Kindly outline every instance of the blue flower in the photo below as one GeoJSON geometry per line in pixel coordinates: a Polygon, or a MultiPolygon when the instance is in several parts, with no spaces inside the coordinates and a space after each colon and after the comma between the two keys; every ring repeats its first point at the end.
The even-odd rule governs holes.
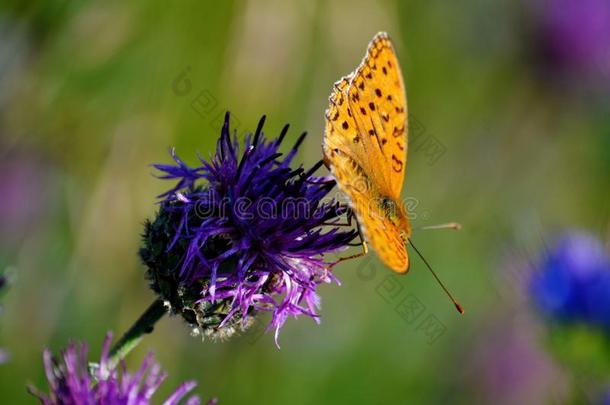
{"type": "Polygon", "coordinates": [[[534,302],[543,314],[556,321],[563,323],[571,323],[575,322],[587,324],[610,332],[610,256],[600,241],[594,237],[582,232],[569,232],[564,235],[555,243],[539,265],[539,271],[535,273],[531,281],[530,290],[534,302]]]}
{"type": "Polygon", "coordinates": [[[262,131],[264,116],[255,133],[247,136],[243,148],[238,141],[236,131],[231,138],[227,112],[215,154],[207,160],[200,158],[200,166],[190,168],[171,151],[175,164],[153,165],[162,173],[160,178],[177,180],[177,185],[161,195],[160,209],[155,219],[146,224],[144,242],[140,255],[147,266],[152,289],[162,297],[173,312],[181,315],[192,327],[194,333],[215,338],[225,338],[248,327],[258,312],[267,310],[273,314],[269,327],[275,329],[276,344],[279,330],[289,316],[306,315],[318,320],[319,297],[317,293],[318,285],[335,280],[327,254],[345,249],[357,234],[353,229],[341,230],[338,221],[346,222],[347,207],[327,197],[335,184],[331,177],[314,176],[322,161],[307,170],[300,166],[293,168],[291,164],[305,135],[300,137],[293,148],[285,155],[278,151],[289,126],[284,127],[278,139],[267,140],[262,131]]]}

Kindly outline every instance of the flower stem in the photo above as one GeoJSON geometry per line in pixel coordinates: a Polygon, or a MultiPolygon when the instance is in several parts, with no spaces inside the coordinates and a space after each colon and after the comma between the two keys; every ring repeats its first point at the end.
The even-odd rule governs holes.
{"type": "Polygon", "coordinates": [[[112,347],[109,354],[109,364],[113,367],[129,353],[134,348],[140,343],[144,335],[152,332],[156,323],[168,312],[163,300],[158,299],[153,302],[131,327],[112,347]]]}

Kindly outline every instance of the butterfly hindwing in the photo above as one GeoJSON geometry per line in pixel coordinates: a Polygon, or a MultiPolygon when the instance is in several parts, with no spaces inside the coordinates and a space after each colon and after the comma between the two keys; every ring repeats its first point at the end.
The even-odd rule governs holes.
{"type": "Polygon", "coordinates": [[[404,242],[401,236],[401,230],[394,222],[387,220],[386,213],[382,205],[385,198],[364,170],[357,162],[339,148],[340,143],[335,144],[332,138],[325,144],[329,151],[326,158],[331,168],[333,174],[342,191],[347,195],[365,238],[387,266],[398,272],[407,272],[409,262],[404,242]]]}

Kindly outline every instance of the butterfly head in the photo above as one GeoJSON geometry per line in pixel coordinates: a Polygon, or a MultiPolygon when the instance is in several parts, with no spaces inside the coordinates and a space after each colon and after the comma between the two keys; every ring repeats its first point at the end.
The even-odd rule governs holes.
{"type": "Polygon", "coordinates": [[[383,197],[379,199],[379,206],[386,218],[388,218],[400,231],[400,236],[402,240],[406,242],[410,236],[411,232],[411,228],[408,217],[406,207],[402,204],[389,197],[383,197]]]}

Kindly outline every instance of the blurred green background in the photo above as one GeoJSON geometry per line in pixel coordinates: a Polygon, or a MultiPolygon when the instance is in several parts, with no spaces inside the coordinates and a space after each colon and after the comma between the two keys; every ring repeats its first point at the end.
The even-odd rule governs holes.
{"type": "Polygon", "coordinates": [[[460,317],[416,257],[408,275],[394,280],[374,256],[344,263],[335,270],[343,285],[322,285],[322,323],[318,327],[309,319],[289,320],[280,335],[281,351],[274,346],[273,334],[248,333],[223,343],[200,342],[177,317],[164,319],[127,360],[135,367],[150,349],[170,375],[160,390],[167,394],[185,379],[196,379],[201,397],[218,396],[221,404],[440,403],[563,403],[571,389],[566,370],[545,352],[542,334],[523,289],[526,270],[549,234],[562,227],[585,227],[608,240],[610,213],[610,132],[608,76],[562,71],[543,57],[531,4],[511,1],[279,1],[254,0],[217,2],[105,1],[2,1],[0,8],[0,222],[0,268],[12,274],[13,284],[3,298],[0,319],[0,345],[11,353],[10,362],[0,366],[2,403],[35,403],[25,390],[27,382],[45,388],[41,351],[47,346],[56,351],[72,339],[87,340],[96,357],[106,330],[121,334],[152,300],[137,253],[143,221],[154,214],[156,196],[171,185],[153,177],[150,163],[169,162],[168,147],[173,146],[187,162],[195,163],[197,150],[206,157],[215,145],[221,116],[229,108],[243,131],[254,129],[262,113],[267,115],[266,133],[274,137],[285,123],[291,123],[290,142],[304,130],[309,132],[299,159],[309,166],[320,159],[325,109],[332,83],[355,68],[374,34],[384,29],[393,37],[403,70],[412,118],[425,128],[423,136],[441,143],[444,154],[433,159],[425,148],[411,144],[404,196],[414,199],[415,227],[456,220],[464,225],[463,231],[415,231],[414,240],[467,311],[460,317]],[[404,298],[423,307],[418,319],[405,319],[399,305],[404,298]],[[183,75],[191,86],[176,88],[174,82],[183,75]],[[193,108],[195,98],[207,104],[193,108]]]}

